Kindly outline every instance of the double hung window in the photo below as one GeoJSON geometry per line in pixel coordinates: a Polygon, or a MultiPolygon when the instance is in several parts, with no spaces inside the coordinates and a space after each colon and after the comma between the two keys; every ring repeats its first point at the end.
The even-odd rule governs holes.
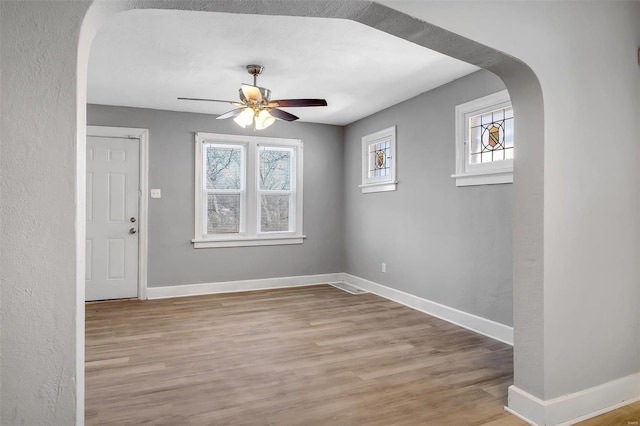
{"type": "Polygon", "coordinates": [[[290,244],[302,243],[304,236],[302,232],[302,142],[298,140],[202,133],[196,133],[195,189],[195,236],[192,241],[195,248],[290,244]]]}

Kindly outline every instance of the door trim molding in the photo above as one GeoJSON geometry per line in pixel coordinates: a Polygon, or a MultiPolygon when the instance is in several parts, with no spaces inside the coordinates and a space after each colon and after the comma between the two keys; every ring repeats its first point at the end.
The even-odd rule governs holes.
{"type": "Polygon", "coordinates": [[[141,128],[134,128],[102,126],[93,126],[87,125],[87,136],[122,138],[135,139],[139,140],[140,153],[139,176],[139,191],[138,198],[139,202],[138,223],[139,242],[138,253],[138,299],[143,300],[147,300],[147,274],[148,252],[148,179],[149,157],[149,130],[141,128]]]}

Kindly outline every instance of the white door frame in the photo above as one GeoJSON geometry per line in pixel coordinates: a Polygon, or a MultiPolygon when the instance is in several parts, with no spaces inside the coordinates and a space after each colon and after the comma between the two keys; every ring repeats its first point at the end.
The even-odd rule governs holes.
{"type": "Polygon", "coordinates": [[[147,271],[148,249],[148,146],[148,129],[135,128],[97,126],[87,126],[87,137],[105,137],[135,139],[139,140],[140,153],[139,176],[139,191],[138,198],[139,202],[138,223],[139,242],[138,255],[138,299],[143,300],[147,300],[147,271]]]}

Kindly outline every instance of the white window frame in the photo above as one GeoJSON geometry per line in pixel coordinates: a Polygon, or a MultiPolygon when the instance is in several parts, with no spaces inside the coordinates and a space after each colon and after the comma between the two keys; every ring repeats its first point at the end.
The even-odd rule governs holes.
{"type": "Polygon", "coordinates": [[[393,126],[362,137],[362,184],[359,186],[363,193],[368,193],[388,191],[393,191],[397,189],[396,170],[397,161],[396,160],[396,126],[393,126]],[[383,140],[389,140],[390,155],[389,176],[371,177],[369,175],[370,158],[369,153],[369,146],[383,140]]]}
{"type": "MultiPolygon", "coordinates": [[[[247,160],[248,143],[243,142],[227,142],[216,142],[216,146],[223,148],[241,148],[241,156],[243,157],[240,169],[240,189],[206,189],[205,178],[202,173],[199,179],[201,187],[201,198],[195,202],[200,202],[200,209],[204,208],[205,202],[203,198],[205,194],[238,194],[240,197],[240,211],[245,212],[247,208],[247,160]]],[[[242,214],[239,219],[239,233],[234,235],[242,236],[246,236],[246,231],[247,225],[246,214],[242,214]]],[[[201,213],[200,218],[202,230],[207,229],[207,216],[201,213]]],[[[199,162],[201,166],[201,174],[204,158],[202,155],[203,145],[212,141],[203,141],[200,148],[200,152],[201,158],[199,162]]]]}
{"type": "Polygon", "coordinates": [[[500,109],[511,107],[511,102],[507,89],[499,92],[455,106],[455,132],[456,154],[456,173],[451,176],[456,182],[456,186],[465,186],[513,183],[513,160],[511,159],[479,164],[470,164],[470,136],[469,119],[474,116],[500,109]]]}
{"type": "MultiPolygon", "coordinates": [[[[260,188],[259,177],[256,172],[256,185],[258,208],[258,235],[266,235],[287,234],[295,231],[296,227],[296,214],[297,208],[296,204],[297,196],[297,184],[294,178],[291,180],[289,190],[265,190],[260,188]],[[289,205],[289,231],[275,231],[265,232],[261,231],[261,219],[260,221],[261,211],[262,195],[285,195],[289,196],[291,201],[289,205]]],[[[276,146],[272,144],[260,144],[257,148],[257,155],[256,159],[257,169],[259,168],[260,149],[265,149],[279,151],[287,151],[291,152],[291,159],[290,170],[291,176],[297,176],[297,167],[296,163],[297,155],[295,147],[276,146]]]]}
{"type": "Polygon", "coordinates": [[[289,139],[196,132],[195,137],[195,219],[194,238],[191,240],[195,248],[209,248],[301,244],[306,237],[303,233],[303,142],[298,139],[289,139]],[[281,232],[260,232],[260,195],[266,192],[259,189],[259,157],[260,147],[289,149],[293,151],[292,172],[295,177],[291,183],[291,191],[283,191],[292,194],[292,202],[290,206],[290,224],[289,231],[281,232]],[[231,146],[244,146],[242,191],[216,191],[204,190],[204,164],[203,147],[208,143],[231,146]],[[206,234],[207,228],[204,199],[205,192],[242,192],[241,205],[240,232],[236,234],[206,234]]]}

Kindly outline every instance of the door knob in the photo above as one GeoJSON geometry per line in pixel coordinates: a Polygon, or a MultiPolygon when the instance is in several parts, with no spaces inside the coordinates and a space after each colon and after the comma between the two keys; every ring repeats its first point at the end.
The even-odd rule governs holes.
{"type": "Polygon", "coordinates": [[[129,233],[130,234],[135,234],[137,232],[135,228],[130,228],[129,233]]]}

